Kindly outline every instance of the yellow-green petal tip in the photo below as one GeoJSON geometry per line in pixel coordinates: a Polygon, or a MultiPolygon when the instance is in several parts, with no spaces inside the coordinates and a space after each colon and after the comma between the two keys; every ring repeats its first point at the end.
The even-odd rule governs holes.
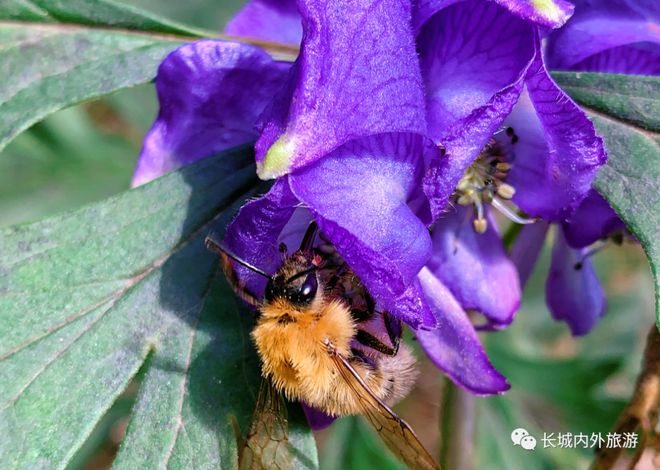
{"type": "Polygon", "coordinates": [[[560,8],[555,4],[553,0],[532,0],[533,7],[538,11],[544,16],[552,21],[559,21],[562,17],[562,12],[560,8]]]}
{"type": "Polygon", "coordinates": [[[292,143],[282,136],[270,147],[263,160],[257,163],[257,175],[264,180],[273,179],[288,173],[291,165],[291,157],[293,154],[293,147],[292,143]]]}

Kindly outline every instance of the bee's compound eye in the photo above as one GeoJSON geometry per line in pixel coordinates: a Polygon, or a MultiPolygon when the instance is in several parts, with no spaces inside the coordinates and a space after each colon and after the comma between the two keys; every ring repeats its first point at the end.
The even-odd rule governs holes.
{"type": "Polygon", "coordinates": [[[300,286],[296,294],[292,300],[295,304],[304,305],[309,304],[315,297],[317,292],[318,286],[316,272],[311,272],[313,273],[308,274],[304,281],[300,286]]]}
{"type": "Polygon", "coordinates": [[[277,294],[276,292],[275,285],[273,281],[273,279],[270,279],[267,284],[265,292],[265,300],[269,302],[273,301],[277,294]]]}
{"type": "Polygon", "coordinates": [[[318,286],[316,272],[311,272],[306,278],[304,282],[301,287],[301,294],[306,297],[314,297],[316,294],[318,286]]]}

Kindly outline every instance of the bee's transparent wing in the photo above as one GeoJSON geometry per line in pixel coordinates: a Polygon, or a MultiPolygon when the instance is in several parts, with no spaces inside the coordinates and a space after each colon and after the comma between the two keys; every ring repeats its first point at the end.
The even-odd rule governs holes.
{"type": "Polygon", "coordinates": [[[239,470],[263,470],[267,469],[288,470],[293,469],[293,456],[288,439],[288,425],[286,405],[283,398],[268,379],[262,379],[258,398],[249,433],[243,442],[239,442],[239,470]]]}
{"type": "Polygon", "coordinates": [[[342,377],[351,388],[355,396],[360,402],[365,410],[364,415],[389,449],[404,463],[412,470],[439,470],[439,466],[419,440],[411,427],[374,394],[347,359],[332,349],[331,355],[342,377]]]}

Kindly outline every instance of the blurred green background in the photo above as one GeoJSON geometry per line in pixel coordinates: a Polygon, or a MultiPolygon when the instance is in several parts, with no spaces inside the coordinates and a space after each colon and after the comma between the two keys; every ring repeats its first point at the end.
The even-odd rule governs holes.
{"type": "MultiPolygon", "coordinates": [[[[610,247],[594,257],[598,273],[608,293],[609,307],[607,315],[591,334],[583,338],[572,338],[564,325],[551,320],[544,302],[544,282],[550,260],[547,246],[525,293],[522,307],[514,324],[505,331],[484,336],[491,360],[510,380],[513,389],[502,397],[476,398],[475,448],[476,469],[585,469],[594,458],[591,449],[543,449],[540,439],[544,432],[608,433],[630,395],[639,366],[645,336],[653,321],[653,288],[647,263],[640,248],[630,243],[620,247],[610,247]],[[510,432],[517,427],[525,427],[540,442],[534,452],[511,445],[510,432]]],[[[0,222],[2,226],[30,221],[107,197],[127,188],[143,137],[157,113],[157,104],[153,85],[145,85],[56,113],[17,138],[0,155],[0,222]]],[[[380,442],[359,418],[344,418],[317,435],[322,470],[401,467],[383,451],[380,442]]],[[[422,375],[414,391],[397,409],[412,425],[428,448],[437,454],[439,449],[443,376],[427,361],[421,359],[422,375]]],[[[97,427],[69,468],[108,468],[120,442],[140,380],[139,376],[97,427]]],[[[243,3],[236,0],[219,1],[199,0],[138,0],[125,2],[182,22],[219,32],[227,19],[243,3]]]]}

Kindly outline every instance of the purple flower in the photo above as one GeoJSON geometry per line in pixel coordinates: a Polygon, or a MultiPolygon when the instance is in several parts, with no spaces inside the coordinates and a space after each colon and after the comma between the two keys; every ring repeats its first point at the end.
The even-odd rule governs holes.
{"type": "Polygon", "coordinates": [[[582,335],[588,333],[606,312],[607,304],[604,291],[597,277],[590,257],[603,246],[591,248],[595,242],[605,243],[609,238],[621,244],[626,227],[623,222],[600,194],[592,189],[589,194],[571,217],[562,223],[556,231],[551,264],[546,284],[546,302],[553,317],[557,320],[566,321],[573,335],[582,335]]]}
{"type": "MultiPolygon", "coordinates": [[[[660,12],[655,1],[628,2],[621,0],[606,0],[596,1],[582,0],[576,2],[575,14],[564,27],[549,35],[547,61],[551,67],[559,70],[660,75],[660,12]]],[[[609,238],[619,242],[626,226],[603,198],[593,188],[572,215],[556,226],[551,265],[546,284],[546,301],[553,317],[566,322],[574,335],[583,335],[590,331],[606,311],[606,298],[592,264],[591,256],[598,248],[592,246],[609,238]]],[[[524,227],[513,248],[512,257],[519,269],[522,285],[530,275],[545,238],[547,224],[536,228],[524,227]]]]}
{"type": "MultiPolygon", "coordinates": [[[[456,381],[476,393],[497,393],[509,388],[505,380],[490,364],[463,306],[436,277],[438,260],[431,257],[433,248],[444,243],[429,236],[430,210],[422,183],[428,162],[438,159],[438,147],[428,138],[425,93],[411,26],[410,5],[400,1],[357,2],[351,6],[318,0],[299,2],[299,14],[290,7],[292,3],[261,0],[249,3],[229,25],[228,32],[294,43],[302,25],[300,56],[293,65],[276,62],[254,46],[216,41],[202,41],[184,46],[171,54],[162,65],[156,82],[162,110],[146,139],[134,179],[138,184],[183,164],[237,144],[255,142],[258,173],[264,178],[278,177],[267,195],[246,203],[227,230],[225,243],[239,256],[271,273],[280,263],[279,243],[295,248],[307,224],[312,218],[363,282],[379,304],[409,324],[434,363],[456,381]],[[270,24],[263,16],[273,14],[270,24]]],[[[263,279],[239,267],[239,275],[256,294],[263,292],[263,279]]]]}
{"type": "Polygon", "coordinates": [[[498,329],[510,323],[519,306],[520,288],[516,267],[506,254],[489,205],[517,223],[531,223],[537,218],[549,221],[561,221],[571,214],[586,195],[597,170],[607,160],[604,148],[592,124],[576,104],[552,81],[545,67],[541,48],[540,27],[559,27],[570,16],[573,6],[564,2],[543,2],[543,8],[533,7],[541,2],[437,1],[427,0],[419,3],[414,15],[421,69],[426,88],[428,133],[444,150],[444,154],[430,162],[424,181],[424,189],[429,199],[433,218],[437,222],[433,230],[434,250],[432,257],[433,272],[465,309],[482,313],[487,321],[481,328],[498,329]],[[518,216],[515,206],[526,213],[527,217],[518,216]]]}
{"type": "Polygon", "coordinates": [[[604,239],[617,232],[620,232],[625,229],[625,225],[603,197],[597,191],[592,189],[589,194],[569,219],[565,220],[561,225],[564,235],[569,246],[576,248],[584,248],[591,245],[599,240],[604,239]]]}
{"type": "Polygon", "coordinates": [[[561,220],[575,208],[586,195],[594,175],[606,158],[602,144],[591,123],[579,108],[550,78],[543,62],[539,30],[530,19],[493,2],[467,0],[458,2],[426,2],[436,8],[420,6],[427,21],[419,24],[418,47],[421,57],[421,69],[426,84],[429,134],[445,148],[446,155],[433,161],[425,181],[425,188],[435,217],[442,214],[459,183],[478,157],[494,157],[508,165],[501,167],[508,187],[494,194],[500,199],[511,197],[513,202],[529,215],[550,220],[561,220]],[[503,126],[511,128],[510,135],[495,135],[503,126]],[[513,149],[507,141],[516,144],[513,149]],[[496,144],[489,149],[489,142],[496,144]]]}
{"type": "Polygon", "coordinates": [[[230,20],[225,29],[225,33],[231,35],[254,38],[298,46],[302,38],[302,26],[301,19],[295,0],[248,0],[245,6],[230,20]]]}
{"type": "MultiPolygon", "coordinates": [[[[574,335],[583,335],[589,332],[604,314],[607,306],[605,295],[592,265],[591,256],[601,247],[591,248],[595,242],[602,243],[611,236],[620,241],[625,229],[625,225],[602,197],[593,188],[570,218],[556,225],[550,270],[546,282],[546,302],[553,317],[559,321],[565,321],[574,335]]],[[[546,237],[549,226],[547,223],[532,227],[525,227],[520,233],[513,247],[511,256],[519,271],[522,286],[531,274],[546,237]]]]}
{"type": "Polygon", "coordinates": [[[568,22],[565,27],[551,34],[548,39],[548,52],[547,59],[550,67],[557,70],[566,70],[650,75],[660,75],[660,9],[656,0],[577,0],[575,14],[568,22]]]}

